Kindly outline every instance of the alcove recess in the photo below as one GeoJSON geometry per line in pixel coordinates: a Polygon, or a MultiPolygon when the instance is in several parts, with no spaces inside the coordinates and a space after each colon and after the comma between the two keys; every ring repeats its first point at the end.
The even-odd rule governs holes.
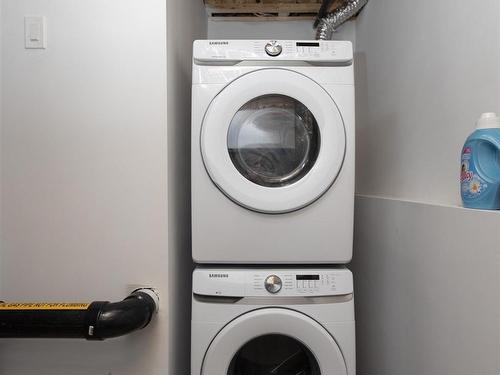
{"type": "MultiPolygon", "coordinates": [[[[213,20],[222,21],[273,21],[282,20],[286,21],[293,20],[315,19],[320,9],[323,2],[322,0],[204,0],[206,10],[209,18],[213,20]]],[[[342,5],[343,0],[333,0],[325,2],[329,12],[342,5]]]]}

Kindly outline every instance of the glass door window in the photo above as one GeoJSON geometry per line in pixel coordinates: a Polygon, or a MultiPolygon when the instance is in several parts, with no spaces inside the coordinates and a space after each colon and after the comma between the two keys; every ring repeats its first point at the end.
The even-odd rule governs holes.
{"type": "Polygon", "coordinates": [[[318,156],[320,144],[320,134],[317,122],[313,115],[304,104],[288,96],[275,94],[261,96],[248,102],[240,108],[231,121],[228,132],[228,151],[234,165],[243,176],[252,182],[265,187],[279,187],[289,185],[299,180],[307,174],[313,166],[318,156]]]}
{"type": "Polygon", "coordinates": [[[274,334],[270,334],[255,338],[244,345],[235,355],[230,364],[227,375],[320,375],[320,371],[318,363],[311,351],[302,343],[293,338],[284,335],[274,334]]]}

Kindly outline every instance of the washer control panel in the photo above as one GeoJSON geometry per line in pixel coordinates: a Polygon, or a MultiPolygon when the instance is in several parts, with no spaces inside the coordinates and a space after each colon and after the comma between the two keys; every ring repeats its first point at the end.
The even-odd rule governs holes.
{"type": "Polygon", "coordinates": [[[347,65],[353,62],[353,50],[352,43],[348,41],[342,41],[310,40],[306,41],[288,40],[198,40],[194,42],[193,52],[193,56],[195,63],[212,65],[223,64],[221,65],[234,64],[244,61],[268,61],[272,60],[287,61],[299,61],[312,63],[340,65],[347,65]]]}
{"type": "Polygon", "coordinates": [[[352,274],[347,268],[317,269],[267,269],[263,268],[241,269],[217,269],[197,268],[193,274],[193,293],[201,295],[212,296],[245,297],[280,296],[286,297],[309,296],[328,296],[345,295],[353,293],[353,285],[352,274]]]}

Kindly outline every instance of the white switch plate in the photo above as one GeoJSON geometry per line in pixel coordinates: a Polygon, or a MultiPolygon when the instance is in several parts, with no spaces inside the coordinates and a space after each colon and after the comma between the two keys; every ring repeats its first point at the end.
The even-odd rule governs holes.
{"type": "Polygon", "coordinates": [[[43,16],[25,16],[25,49],[43,49],[47,48],[46,18],[43,16]]]}

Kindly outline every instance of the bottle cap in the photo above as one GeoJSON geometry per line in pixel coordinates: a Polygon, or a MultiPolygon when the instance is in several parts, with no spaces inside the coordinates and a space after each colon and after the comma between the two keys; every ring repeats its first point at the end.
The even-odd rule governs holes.
{"type": "Polygon", "coordinates": [[[500,118],[497,114],[492,112],[487,112],[489,113],[483,113],[478,120],[476,124],[476,129],[483,129],[500,128],[500,118]]]}

